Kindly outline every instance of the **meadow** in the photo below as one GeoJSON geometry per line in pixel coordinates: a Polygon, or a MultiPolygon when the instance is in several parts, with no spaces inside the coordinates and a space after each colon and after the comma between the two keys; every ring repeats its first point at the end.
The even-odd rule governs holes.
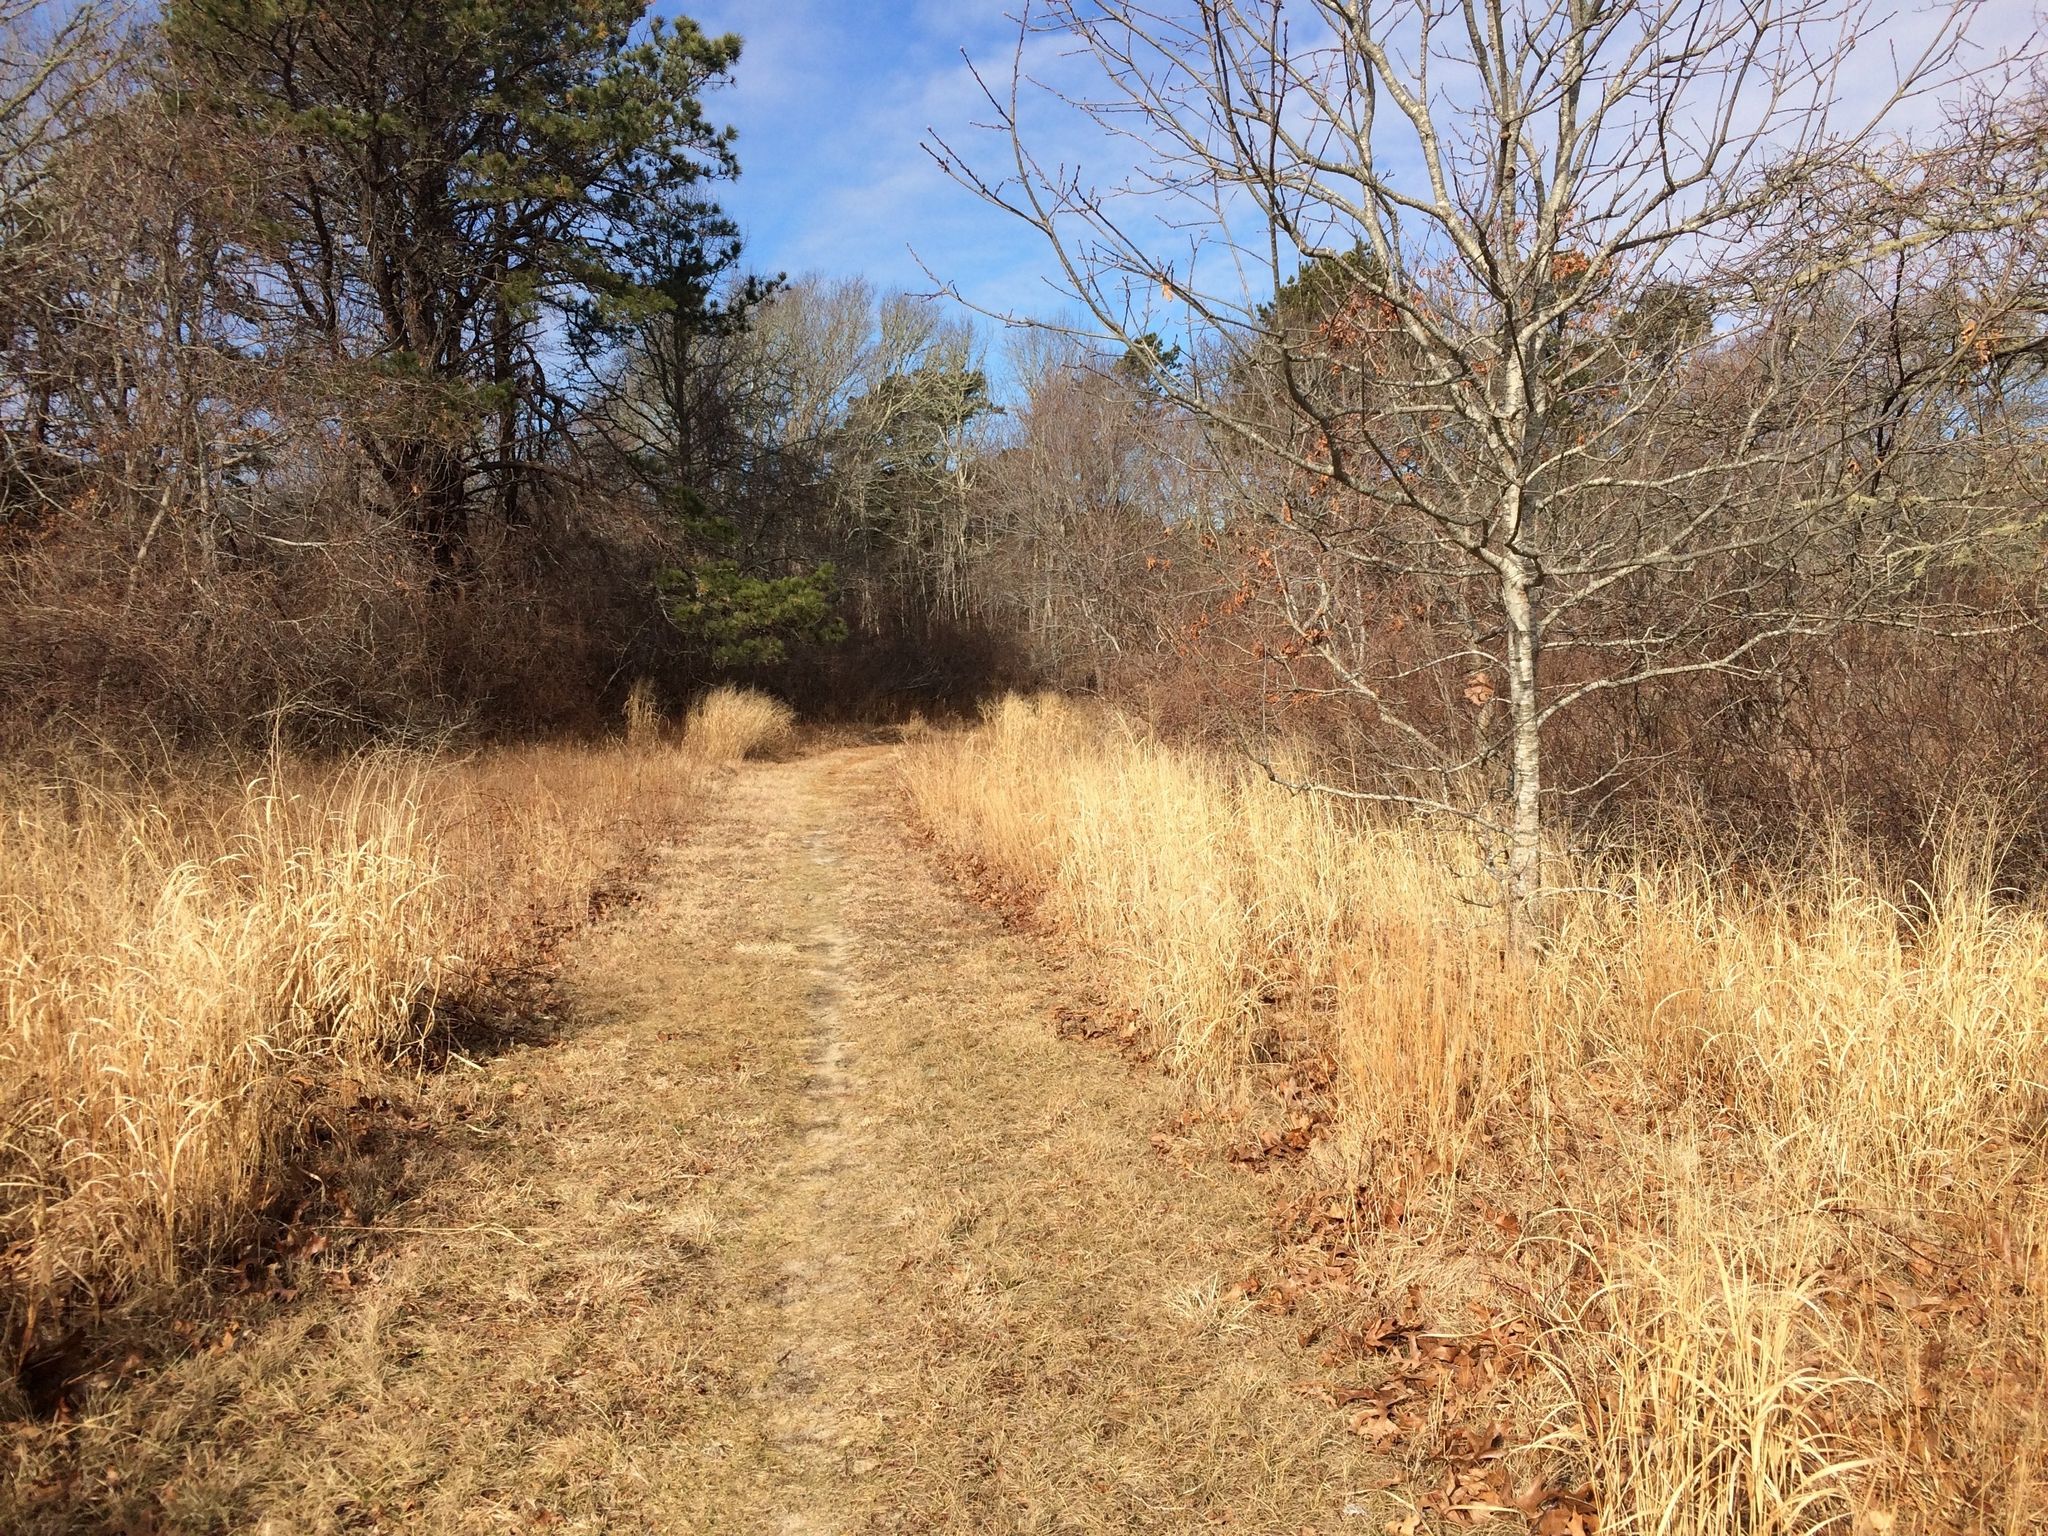
{"type": "Polygon", "coordinates": [[[1281,788],[1248,762],[1165,742],[1125,715],[1051,698],[1010,698],[975,731],[926,741],[904,768],[916,812],[948,853],[1104,960],[1141,1044],[1182,1075],[1206,1112],[1253,1134],[1252,1152],[1298,1149],[1318,1220],[1294,1232],[1296,1263],[1385,1320],[1356,1354],[1451,1351],[1435,1393],[1368,1401],[1356,1426],[1421,1459],[1468,1417],[1470,1450],[1452,1460],[1439,1511],[1454,1521],[1512,1512],[1529,1490],[1586,1480],[1585,1529],[1651,1533],[2032,1529],[2048,1452],[2048,1400],[2037,1360],[2048,1322],[2048,1210],[2040,1180],[2048,1040],[2048,918],[1992,887],[1996,821],[1959,808],[1940,829],[1936,880],[1909,885],[1843,838],[1800,872],[1733,879],[1679,839],[1637,857],[1576,865],[1559,853],[1538,943],[1510,940],[1481,847],[1460,831],[1281,788]],[[1258,1135],[1260,1108],[1278,1101],[1293,1118],[1258,1135]]]}
{"type": "Polygon", "coordinates": [[[175,763],[159,773],[104,761],[70,771],[16,769],[0,786],[0,1317],[16,1367],[111,1311],[162,1302],[246,1237],[263,1213],[307,1193],[302,1176],[308,1147],[333,1140],[351,1105],[444,1061],[467,1021],[486,1021],[545,969],[553,940],[630,887],[649,849],[699,811],[723,766],[788,738],[788,710],[757,695],[715,690],[672,727],[642,689],[630,698],[624,730],[609,738],[471,750],[377,750],[326,761],[277,752],[255,762],[175,763]]]}

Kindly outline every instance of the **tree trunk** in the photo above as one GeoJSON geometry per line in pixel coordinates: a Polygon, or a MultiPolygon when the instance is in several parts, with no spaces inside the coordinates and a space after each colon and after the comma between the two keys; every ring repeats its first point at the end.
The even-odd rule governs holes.
{"type": "Polygon", "coordinates": [[[519,402],[513,346],[513,314],[504,292],[510,275],[501,261],[494,275],[495,297],[493,308],[492,355],[492,382],[499,393],[495,444],[499,482],[499,512],[504,525],[515,526],[524,521],[521,503],[522,477],[518,450],[519,402]]]}
{"type": "Polygon", "coordinates": [[[1536,586],[1527,556],[1510,553],[1501,575],[1501,604],[1507,628],[1507,688],[1510,724],[1510,779],[1511,813],[1508,832],[1506,866],[1508,912],[1514,938],[1526,947],[1534,943],[1540,932],[1543,873],[1542,772],[1538,689],[1541,636],[1536,586]]]}
{"type": "Polygon", "coordinates": [[[467,471],[461,451],[444,443],[415,439],[403,442],[391,456],[396,473],[386,474],[413,538],[433,563],[435,587],[457,584],[469,571],[467,471]]]}

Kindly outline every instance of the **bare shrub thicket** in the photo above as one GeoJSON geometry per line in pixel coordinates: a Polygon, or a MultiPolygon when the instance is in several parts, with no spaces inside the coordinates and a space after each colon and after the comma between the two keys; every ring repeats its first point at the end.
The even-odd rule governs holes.
{"type": "Polygon", "coordinates": [[[437,587],[433,564],[388,507],[354,424],[403,405],[377,368],[310,343],[278,304],[275,267],[249,241],[250,206],[281,195],[290,153],[184,104],[166,104],[145,35],[106,40],[95,92],[12,218],[0,260],[6,275],[0,385],[7,397],[5,510],[0,510],[0,603],[11,640],[0,660],[0,719],[17,736],[96,730],[203,741],[285,727],[302,739],[351,740],[386,731],[425,733],[459,724],[504,730],[593,721],[622,663],[677,674],[652,597],[655,572],[677,555],[673,531],[623,497],[536,496],[521,521],[477,526],[460,590],[437,587]]]}
{"type": "Polygon", "coordinates": [[[1171,521],[1203,551],[1152,556],[1200,572],[1170,647],[1206,630],[1236,650],[1234,690],[1250,702],[1342,718],[1363,748],[1343,788],[1486,822],[1512,910],[1536,917],[1553,829],[1628,786],[1684,784],[1689,750],[1734,733],[1792,757],[1761,775],[1797,801],[1799,775],[1839,784],[1842,723],[1818,697],[1833,657],[1867,662],[1846,689],[1910,692],[1912,670],[2006,649],[2036,618],[2041,459],[2042,100],[2028,41],[1971,35],[1976,7],[1942,7],[1908,40],[1856,5],[1522,7],[1208,1],[1181,7],[1048,5],[1025,21],[1088,57],[1102,84],[1073,104],[1138,163],[1126,182],[1099,188],[1034,153],[1029,73],[989,81],[999,146],[935,145],[949,170],[1042,234],[1111,356],[1145,380],[1160,416],[1203,430],[1199,454],[1172,436],[1121,478],[1136,489],[1158,465],[1199,465],[1202,484],[1171,521]]]}
{"type": "Polygon", "coordinates": [[[967,497],[991,404],[974,337],[931,304],[854,285],[773,285],[738,275],[738,239],[701,190],[733,169],[726,137],[697,109],[733,63],[734,40],[567,8],[555,43],[510,15],[494,17],[454,55],[415,12],[361,1],[289,16],[255,7],[168,7],[160,17],[12,8],[0,24],[0,467],[0,722],[13,742],[90,732],[128,740],[290,739],[336,744],[457,729],[505,735],[608,725],[638,678],[671,710],[722,672],[772,676],[786,689],[844,655],[819,700],[976,687],[975,668],[998,651],[965,608],[967,497]],[[544,83],[555,69],[629,72],[640,107],[598,113],[572,133],[544,83]],[[505,132],[518,146],[510,161],[462,148],[505,132]],[[380,155],[416,166],[412,179],[382,176],[380,155]],[[572,63],[525,57],[558,44],[572,63]]]}

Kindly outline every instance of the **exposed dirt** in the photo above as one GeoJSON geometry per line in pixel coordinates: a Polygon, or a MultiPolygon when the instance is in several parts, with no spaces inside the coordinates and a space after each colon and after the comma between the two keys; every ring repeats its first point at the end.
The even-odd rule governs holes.
{"type": "Polygon", "coordinates": [[[858,748],[743,770],[687,844],[664,853],[653,891],[577,945],[561,1036],[453,1074],[429,1091],[468,1098],[412,1155],[403,1205],[379,1215],[367,1244],[310,1261],[307,1293],[95,1397],[75,1422],[20,1427],[0,1500],[0,1529],[28,1531],[609,1531],[786,1533],[1122,1531],[1379,1532],[1389,1516],[1384,1463],[1297,1379],[1312,1372],[1288,1319],[1252,1306],[1235,1285],[1271,1253],[1270,1190],[1261,1175],[1223,1159],[1162,1154],[1181,1098],[1148,1069],[1055,1029],[1082,989],[1057,955],[954,895],[903,828],[887,749],[858,748]]]}

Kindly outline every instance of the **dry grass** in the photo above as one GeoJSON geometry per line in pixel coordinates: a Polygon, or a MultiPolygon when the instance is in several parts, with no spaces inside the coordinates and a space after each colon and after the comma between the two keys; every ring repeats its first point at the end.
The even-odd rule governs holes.
{"type": "Polygon", "coordinates": [[[499,974],[529,958],[548,929],[581,915],[595,885],[693,797],[705,770],[693,755],[647,744],[513,748],[469,759],[380,753],[330,765],[277,759],[244,776],[217,771],[159,786],[17,780],[0,788],[0,1182],[0,1317],[16,1359],[81,1313],[163,1290],[224,1248],[282,1188],[323,1095],[418,1055],[446,1004],[476,1002],[499,974]]]}
{"type": "Polygon", "coordinates": [[[642,746],[650,744],[659,738],[667,724],[655,688],[646,678],[637,679],[627,692],[622,711],[628,745],[642,746]]]}
{"type": "Polygon", "coordinates": [[[1173,1083],[1045,1029],[1051,1007],[1076,995],[1074,969],[945,890],[885,805],[891,753],[872,746],[762,766],[724,787],[690,835],[660,853],[645,899],[562,945],[558,1025],[422,1084],[400,1195],[284,1268],[290,1302],[244,1294],[116,1387],[85,1387],[69,1419],[14,1426],[0,1474],[0,1530],[34,1536],[93,1531],[334,1533],[1179,1532],[1379,1531],[1389,1511],[1385,1458],[1301,1389],[1296,1335],[1320,1301],[1284,1314],[1244,1280],[1269,1252],[1265,1180],[1147,1144],[1181,1109],[1173,1083]]]}
{"type": "Polygon", "coordinates": [[[691,705],[684,723],[683,740],[687,750],[708,763],[731,763],[784,750],[794,739],[796,723],[794,712],[780,700],[753,690],[722,686],[706,692],[691,705]]]}
{"type": "MultiPolygon", "coordinates": [[[[1840,849],[1823,877],[1735,892],[1687,861],[1579,872],[1590,890],[1557,898],[1542,957],[1526,961],[1502,944],[1472,850],[1440,831],[1362,818],[1329,801],[1293,796],[1238,766],[1165,747],[1129,723],[1044,700],[1009,700],[978,731],[922,745],[905,770],[920,813],[944,843],[1036,900],[1048,918],[1119,961],[1129,997],[1167,1060],[1225,1100],[1276,1051],[1308,1052],[1335,1063],[1337,1118],[1322,1153],[1324,1176],[1432,1211],[1440,1296],[1469,1301],[1474,1210],[1510,1208],[1521,1238],[1492,1267],[1544,1326],[1542,1351],[1570,1399],[1549,1440],[1600,1482],[1606,1532],[1778,1532],[2039,1529],[2048,1426],[2038,1369],[2048,1303],[2040,1156],[2048,1097],[2048,923],[2039,911],[1992,898],[1988,831],[1957,818],[1934,890],[1902,890],[1840,849]]],[[[1361,1268],[1429,1289],[1431,1254],[1367,1234],[1358,1243],[1361,1268]]]]}

